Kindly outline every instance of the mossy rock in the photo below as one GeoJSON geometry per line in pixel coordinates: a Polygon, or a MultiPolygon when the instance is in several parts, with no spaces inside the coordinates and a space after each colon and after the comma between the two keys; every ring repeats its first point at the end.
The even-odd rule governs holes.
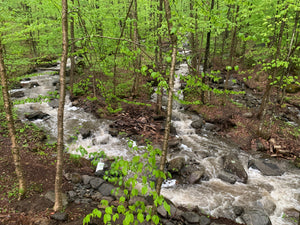
{"type": "Polygon", "coordinates": [[[290,94],[297,93],[300,91],[300,86],[296,84],[289,84],[288,86],[287,84],[286,91],[288,93],[292,93],[290,94]]]}

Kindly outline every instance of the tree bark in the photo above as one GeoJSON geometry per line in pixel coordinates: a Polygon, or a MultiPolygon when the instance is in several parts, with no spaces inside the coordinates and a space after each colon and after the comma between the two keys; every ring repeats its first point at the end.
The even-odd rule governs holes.
{"type": "MultiPolygon", "coordinates": [[[[160,171],[164,172],[164,168],[165,168],[169,137],[170,133],[171,120],[172,114],[173,94],[174,86],[174,82],[175,66],[176,62],[177,46],[177,38],[176,34],[171,32],[173,27],[171,20],[171,11],[170,7],[169,2],[168,0],[164,0],[165,10],[165,15],[167,22],[168,26],[168,30],[171,41],[172,47],[172,53],[171,58],[172,56],[171,65],[169,79],[168,93],[168,97],[167,112],[166,124],[163,141],[162,155],[160,159],[160,168],[159,166],[160,171]]],[[[158,195],[160,195],[161,187],[163,181],[163,177],[159,177],[157,181],[156,187],[156,191],[158,195]]]]}
{"type": "Polygon", "coordinates": [[[1,82],[2,90],[4,105],[4,110],[5,110],[8,129],[11,142],[11,149],[16,173],[19,185],[18,191],[19,193],[18,199],[19,199],[23,198],[26,193],[26,184],[20,160],[20,148],[18,145],[16,137],[16,132],[14,120],[12,110],[12,106],[8,91],[7,76],[6,71],[4,63],[3,51],[3,47],[0,39],[0,68],[1,82]]]}
{"type": "Polygon", "coordinates": [[[68,20],[67,16],[68,8],[67,0],[62,0],[62,39],[63,47],[61,63],[60,72],[60,90],[59,105],[57,117],[57,127],[58,131],[57,142],[57,161],[56,166],[55,189],[55,202],[53,210],[56,211],[60,211],[63,209],[62,200],[62,176],[63,162],[64,140],[64,128],[63,124],[64,120],[64,108],[66,91],[65,86],[66,66],[68,54],[68,20]]]}
{"type": "MultiPolygon", "coordinates": [[[[70,94],[72,98],[73,96],[73,88],[75,72],[75,55],[74,57],[75,49],[75,40],[74,23],[74,16],[71,16],[70,19],[70,30],[71,48],[71,54],[70,58],[71,62],[70,75],[70,94]]],[[[73,7],[74,5],[74,0],[71,0],[73,7]]]]}

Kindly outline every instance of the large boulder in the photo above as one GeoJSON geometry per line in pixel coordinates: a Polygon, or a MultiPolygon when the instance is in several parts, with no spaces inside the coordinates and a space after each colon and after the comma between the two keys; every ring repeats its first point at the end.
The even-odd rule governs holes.
{"type": "Polygon", "coordinates": [[[243,166],[237,156],[233,154],[229,154],[229,155],[223,157],[223,168],[225,172],[230,173],[236,176],[237,176],[237,181],[244,183],[247,183],[248,177],[248,176],[243,166]]]}
{"type": "Polygon", "coordinates": [[[251,167],[255,169],[258,169],[263,175],[268,176],[281,176],[284,172],[275,164],[268,161],[270,160],[260,159],[252,159],[254,160],[250,160],[248,164],[248,167],[251,167]]]}
{"type": "Polygon", "coordinates": [[[249,209],[251,210],[247,210],[242,216],[242,218],[247,225],[272,225],[272,224],[267,214],[261,209],[249,209]]]}

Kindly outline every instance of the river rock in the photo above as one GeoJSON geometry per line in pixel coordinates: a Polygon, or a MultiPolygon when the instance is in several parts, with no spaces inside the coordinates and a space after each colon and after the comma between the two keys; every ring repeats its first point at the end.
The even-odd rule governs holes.
{"type": "Polygon", "coordinates": [[[185,158],[181,157],[177,157],[177,158],[172,159],[168,162],[168,166],[167,167],[168,171],[173,172],[178,172],[182,169],[185,164],[185,158]]]}
{"type": "Polygon", "coordinates": [[[36,111],[38,112],[34,112],[30,114],[26,114],[25,117],[26,118],[30,121],[36,120],[39,119],[44,119],[50,117],[50,115],[46,113],[44,113],[41,111],[36,111]]]}
{"type": "Polygon", "coordinates": [[[204,123],[203,119],[199,119],[195,121],[194,120],[191,124],[191,127],[195,129],[201,129],[203,127],[204,123]]]}
{"type": "Polygon", "coordinates": [[[248,176],[243,166],[238,158],[238,157],[233,154],[229,154],[231,155],[224,156],[223,159],[223,165],[224,171],[225,171],[232,174],[237,176],[238,177],[237,181],[239,181],[243,183],[247,183],[248,177],[248,176]]]}
{"type": "Polygon", "coordinates": [[[234,184],[237,180],[237,176],[234,175],[230,173],[224,172],[226,171],[221,171],[218,175],[217,177],[222,180],[231,184],[234,184]]]}
{"type": "Polygon", "coordinates": [[[274,212],[276,208],[276,205],[273,200],[270,196],[266,196],[264,197],[260,200],[258,202],[258,206],[264,207],[262,208],[269,214],[267,215],[272,215],[274,212]]]}
{"type": "Polygon", "coordinates": [[[184,212],[182,215],[182,216],[188,223],[195,224],[199,224],[200,220],[200,216],[197,213],[193,212],[184,212]]]}
{"type": "Polygon", "coordinates": [[[202,216],[204,215],[200,216],[200,223],[198,224],[203,225],[209,225],[211,222],[210,218],[209,218],[206,216],[202,216]]]}
{"type": "Polygon", "coordinates": [[[25,96],[25,93],[22,91],[18,91],[11,93],[11,97],[14,98],[20,98],[25,96]]]}
{"type": "Polygon", "coordinates": [[[261,159],[252,159],[254,160],[250,160],[248,164],[248,167],[253,167],[251,168],[258,169],[263,175],[268,176],[280,176],[284,173],[276,164],[269,162],[267,161],[269,160],[261,159]]]}
{"type": "Polygon", "coordinates": [[[194,184],[199,182],[202,177],[204,176],[205,171],[204,167],[202,170],[193,171],[190,175],[189,178],[189,180],[188,180],[190,184],[194,184]]]}
{"type": "Polygon", "coordinates": [[[52,100],[47,104],[53,108],[58,108],[59,106],[59,100],[58,99],[54,99],[52,100]]]}
{"type": "Polygon", "coordinates": [[[91,136],[91,130],[84,128],[80,128],[79,131],[80,135],[81,133],[82,139],[85,139],[91,136]]]}
{"type": "Polygon", "coordinates": [[[29,89],[34,88],[40,86],[38,82],[31,82],[29,86],[29,89]]]}
{"type": "Polygon", "coordinates": [[[272,224],[267,214],[262,211],[262,210],[255,209],[251,209],[247,211],[242,215],[242,218],[247,225],[272,225],[272,224]]]}

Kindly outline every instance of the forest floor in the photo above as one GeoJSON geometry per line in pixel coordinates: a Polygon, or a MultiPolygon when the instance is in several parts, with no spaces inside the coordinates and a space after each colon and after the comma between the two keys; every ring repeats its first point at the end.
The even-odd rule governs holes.
{"type": "MultiPolygon", "coordinates": [[[[55,146],[50,145],[45,143],[45,135],[33,126],[24,124],[19,121],[17,123],[18,139],[22,142],[21,151],[22,164],[25,176],[28,183],[28,192],[25,199],[17,202],[17,183],[10,146],[10,142],[5,125],[5,119],[0,116],[0,143],[1,147],[0,166],[0,224],[19,224],[25,225],[34,224],[82,224],[82,218],[93,210],[89,205],[70,203],[65,210],[69,214],[69,219],[64,222],[59,222],[50,218],[52,211],[53,204],[42,196],[50,190],[54,190],[55,174],[55,163],[56,159],[55,146]]],[[[217,134],[228,139],[236,144],[242,149],[246,151],[254,151],[258,150],[262,151],[267,155],[281,159],[287,159],[293,162],[299,163],[300,151],[300,142],[295,129],[288,126],[281,120],[273,120],[271,126],[265,129],[266,133],[262,134],[257,133],[259,121],[255,116],[255,109],[250,110],[226,100],[226,104],[221,104],[218,98],[213,98],[211,104],[200,106],[193,105],[187,107],[187,110],[201,114],[206,122],[213,123],[219,127],[217,134]]],[[[155,114],[155,106],[143,106],[122,104],[123,111],[113,115],[102,111],[100,116],[98,110],[103,108],[104,102],[95,102],[83,101],[83,96],[75,100],[77,105],[82,107],[87,111],[91,112],[98,116],[105,117],[117,121],[123,120],[122,132],[130,132],[140,126],[138,137],[151,138],[154,143],[162,139],[161,133],[155,131],[158,129],[153,121],[155,114]],[[141,118],[140,123],[135,118],[141,118]],[[155,132],[157,136],[152,136],[155,132]],[[133,117],[135,120],[133,124],[133,117]]],[[[76,172],[82,174],[93,174],[94,168],[90,165],[90,161],[82,159],[80,162],[72,160],[67,153],[65,156],[65,164],[66,172],[76,172]]],[[[283,114],[286,113],[287,105],[299,105],[300,93],[289,96],[290,101],[285,103],[285,107],[277,107],[283,114]]],[[[226,219],[211,219],[217,223],[234,225],[235,223],[226,219]]],[[[72,190],[72,185],[65,179],[63,179],[63,191],[72,190]]],[[[148,103],[148,95],[141,95],[136,101],[148,103]]],[[[253,85],[253,91],[256,91],[257,84],[248,84],[249,86],[253,85]]]]}

